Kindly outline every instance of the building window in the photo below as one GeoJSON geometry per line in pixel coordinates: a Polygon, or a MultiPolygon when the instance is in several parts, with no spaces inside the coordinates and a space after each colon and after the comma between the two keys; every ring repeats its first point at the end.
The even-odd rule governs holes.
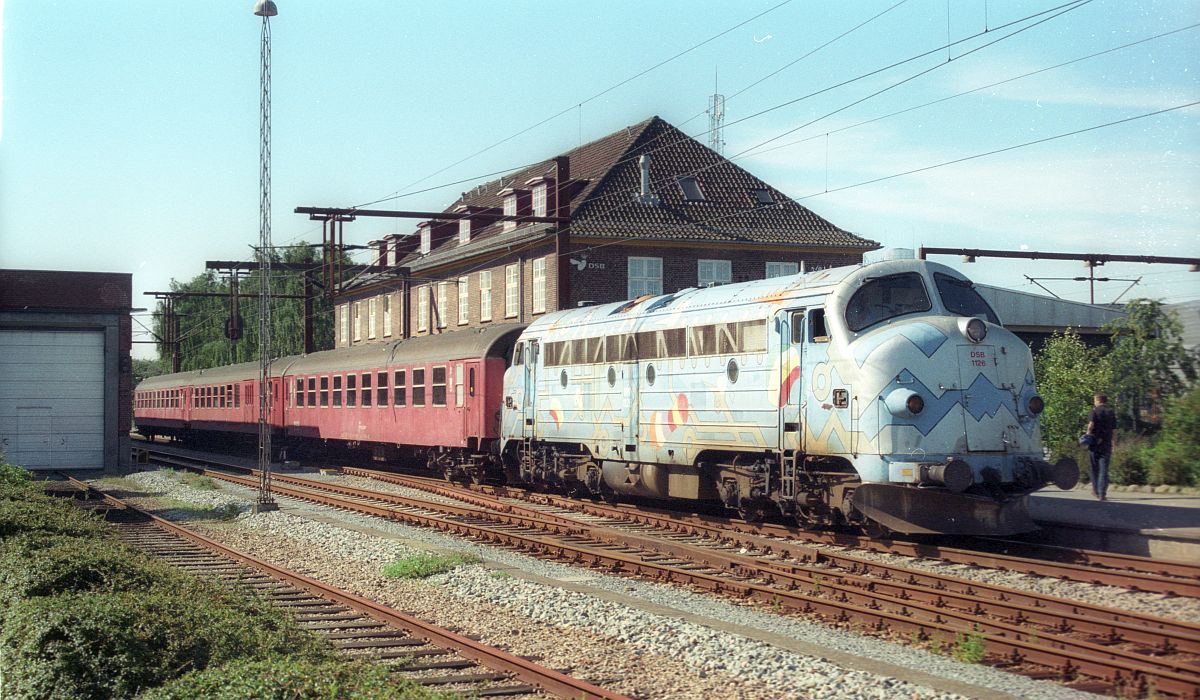
{"type": "Polygon", "coordinates": [[[480,271],[479,276],[480,310],[480,321],[491,321],[492,317],[492,275],[491,271],[480,271]]]}
{"type": "Polygon", "coordinates": [[[348,346],[350,343],[350,323],[349,304],[342,304],[337,307],[338,315],[338,322],[339,334],[338,345],[348,346]]]}
{"type": "MultiPolygon", "coordinates": [[[[503,214],[506,216],[515,216],[517,213],[517,196],[515,193],[505,196],[503,203],[503,214]]],[[[510,231],[516,227],[516,221],[506,221],[502,223],[502,231],[510,231]]]]}
{"type": "Polygon", "coordinates": [[[377,301],[375,297],[368,299],[368,339],[374,339],[377,335],[377,301]]]}
{"type": "Polygon", "coordinates": [[[444,328],[447,326],[448,304],[448,283],[444,282],[439,282],[437,286],[437,302],[434,310],[437,328],[444,328]]]}
{"type": "Polygon", "coordinates": [[[382,309],[383,337],[390,337],[392,334],[392,294],[382,296],[382,309]]]}
{"type": "Polygon", "coordinates": [[[356,342],[361,340],[361,333],[362,329],[361,322],[361,302],[353,302],[352,306],[353,314],[353,340],[356,342]]]}
{"type": "Polygon", "coordinates": [[[520,299],[519,292],[519,268],[517,264],[505,266],[505,316],[510,318],[518,316],[519,303],[520,299]]]}
{"type": "Polygon", "coordinates": [[[762,206],[768,206],[776,203],[772,194],[769,190],[760,188],[751,189],[751,193],[754,198],[757,205],[762,206]]]}
{"type": "Polygon", "coordinates": [[[420,253],[424,255],[429,253],[431,249],[431,226],[421,227],[420,236],[421,236],[420,243],[420,253]]]}
{"type": "Polygon", "coordinates": [[[792,262],[766,262],[765,273],[765,278],[769,279],[771,278],[797,274],[798,272],[798,263],[792,262]]]}
{"type": "Polygon", "coordinates": [[[469,276],[458,277],[457,289],[458,295],[458,314],[457,321],[459,325],[466,324],[469,320],[469,276]]]}
{"type": "Polygon", "coordinates": [[[429,285],[418,287],[418,331],[427,331],[429,326],[429,285]]]}
{"type": "Polygon", "coordinates": [[[705,201],[705,197],[696,178],[691,176],[679,177],[677,182],[684,195],[686,201],[691,202],[705,201]]]}
{"type": "Polygon", "coordinates": [[[544,182],[535,186],[532,191],[532,210],[534,216],[547,216],[547,186],[544,182]]]}
{"type": "Polygon", "coordinates": [[[629,257],[628,262],[628,298],[636,298],[647,294],[658,295],[662,294],[662,258],[654,257],[629,257]]]}
{"type": "Polygon", "coordinates": [[[546,311],[546,258],[544,257],[532,260],[532,304],[534,313],[541,313],[546,311]]]}
{"type": "Polygon", "coordinates": [[[460,244],[464,244],[470,242],[471,227],[472,221],[467,218],[459,219],[458,226],[458,239],[460,244]]]}
{"type": "Polygon", "coordinates": [[[702,260],[698,260],[698,286],[703,288],[720,284],[728,284],[731,280],[731,262],[727,260],[702,260]]]}

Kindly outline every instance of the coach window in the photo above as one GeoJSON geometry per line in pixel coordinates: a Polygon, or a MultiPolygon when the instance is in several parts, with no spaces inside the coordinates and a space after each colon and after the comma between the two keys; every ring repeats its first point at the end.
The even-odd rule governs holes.
{"type": "Polygon", "coordinates": [[[826,322],[825,309],[814,309],[809,312],[808,320],[809,322],[809,340],[815,343],[828,343],[830,339],[829,333],[826,322]]]}
{"type": "Polygon", "coordinates": [[[329,376],[320,376],[320,407],[329,407],[329,384],[330,380],[329,376]]]}
{"type": "Polygon", "coordinates": [[[307,384],[308,392],[307,403],[309,407],[317,407],[317,390],[316,377],[307,377],[308,386],[307,384]]]}
{"type": "Polygon", "coordinates": [[[226,387],[226,408],[237,407],[235,388],[233,384],[228,384],[226,387]]]}
{"type": "Polygon", "coordinates": [[[393,403],[394,406],[402,407],[406,405],[406,374],[405,370],[397,370],[394,372],[393,403]]]}
{"type": "Polygon", "coordinates": [[[415,407],[425,405],[425,369],[412,369],[412,405],[415,407]]]}
{"type": "Polygon", "coordinates": [[[446,383],[447,385],[446,366],[432,367],[431,390],[431,404],[434,406],[446,406],[446,383]]]}
{"type": "Polygon", "coordinates": [[[304,382],[303,378],[297,378],[295,381],[293,405],[297,407],[305,407],[304,394],[304,382]]]}
{"type": "Polygon", "coordinates": [[[372,376],[370,372],[362,373],[361,380],[361,406],[368,407],[372,405],[372,376]]]}
{"type": "Polygon", "coordinates": [[[342,403],[342,386],[343,376],[339,374],[332,377],[332,407],[341,407],[342,403]]]}
{"type": "Polygon", "coordinates": [[[464,378],[463,365],[458,363],[455,367],[455,374],[454,378],[455,388],[455,403],[456,407],[462,407],[464,404],[464,378]]]}
{"type": "Polygon", "coordinates": [[[346,374],[346,398],[345,403],[347,407],[357,407],[357,375],[353,374],[346,374]]]}
{"type": "Polygon", "coordinates": [[[376,372],[376,405],[382,407],[388,405],[388,373],[385,371],[376,372]]]}
{"type": "Polygon", "coordinates": [[[240,400],[241,396],[240,386],[235,385],[231,385],[231,391],[233,399],[234,404],[234,408],[240,408],[241,404],[240,400]]]}
{"type": "Polygon", "coordinates": [[[475,368],[473,367],[469,369],[469,375],[468,390],[469,396],[474,397],[475,395],[475,368]]]}

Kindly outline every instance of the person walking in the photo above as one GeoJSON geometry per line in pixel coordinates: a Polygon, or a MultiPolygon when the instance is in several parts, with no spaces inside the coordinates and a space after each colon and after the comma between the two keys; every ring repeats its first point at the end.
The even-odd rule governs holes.
{"type": "Polygon", "coordinates": [[[1108,396],[1098,393],[1094,397],[1094,405],[1088,417],[1087,435],[1092,436],[1092,442],[1089,446],[1091,481],[1093,493],[1101,501],[1105,501],[1108,484],[1108,472],[1115,442],[1116,414],[1108,404],[1108,396]]]}

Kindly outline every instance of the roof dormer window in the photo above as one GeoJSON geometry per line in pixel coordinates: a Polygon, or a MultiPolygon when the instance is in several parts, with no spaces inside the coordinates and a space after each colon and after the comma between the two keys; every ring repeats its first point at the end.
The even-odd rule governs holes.
{"type": "MultiPolygon", "coordinates": [[[[503,214],[506,216],[515,216],[517,213],[517,195],[513,193],[506,196],[503,201],[503,214]]],[[[505,231],[510,231],[516,227],[516,221],[504,221],[502,228],[505,231]]]]}
{"type": "Polygon", "coordinates": [[[463,218],[458,221],[458,239],[460,244],[464,244],[470,241],[472,222],[470,218],[463,218]]]}
{"type": "Polygon", "coordinates": [[[429,253],[431,249],[431,245],[432,227],[426,223],[427,224],[421,226],[420,235],[421,236],[419,249],[421,254],[425,255],[429,253]]]}
{"type": "Polygon", "coordinates": [[[547,216],[547,184],[543,182],[534,186],[532,190],[532,207],[534,216],[547,216]]]}
{"type": "Polygon", "coordinates": [[[705,197],[696,178],[692,176],[685,176],[677,179],[677,182],[684,195],[685,201],[692,202],[696,202],[705,201],[705,197]]]}

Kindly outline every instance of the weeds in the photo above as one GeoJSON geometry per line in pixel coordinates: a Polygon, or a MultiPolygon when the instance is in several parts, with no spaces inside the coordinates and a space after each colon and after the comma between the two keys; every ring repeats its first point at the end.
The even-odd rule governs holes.
{"type": "Polygon", "coordinates": [[[384,566],[382,574],[389,577],[414,579],[419,578],[426,578],[433,575],[447,572],[459,566],[478,563],[482,560],[476,555],[458,553],[447,555],[442,555],[430,553],[422,553],[401,559],[384,566]]]}
{"type": "Polygon", "coordinates": [[[508,579],[513,578],[512,574],[506,571],[496,570],[497,571],[492,571],[489,575],[490,578],[497,579],[508,579]]]}
{"type": "Polygon", "coordinates": [[[951,651],[951,656],[956,660],[966,663],[979,663],[986,655],[986,648],[982,633],[976,631],[972,631],[956,635],[954,647],[951,651]]]}

